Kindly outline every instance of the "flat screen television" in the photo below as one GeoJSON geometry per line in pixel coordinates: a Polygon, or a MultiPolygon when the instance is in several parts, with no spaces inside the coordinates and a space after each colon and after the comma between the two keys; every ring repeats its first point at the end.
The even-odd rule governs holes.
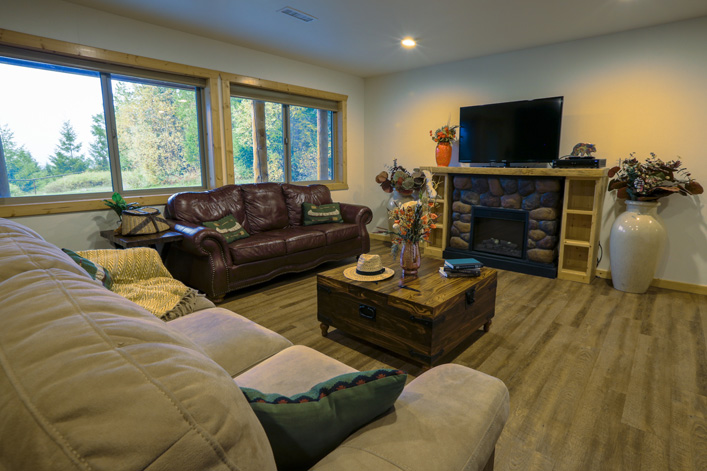
{"type": "Polygon", "coordinates": [[[553,97],[540,99],[463,107],[460,108],[459,162],[482,164],[503,164],[507,166],[513,164],[546,163],[559,158],[563,97],[553,97]]]}

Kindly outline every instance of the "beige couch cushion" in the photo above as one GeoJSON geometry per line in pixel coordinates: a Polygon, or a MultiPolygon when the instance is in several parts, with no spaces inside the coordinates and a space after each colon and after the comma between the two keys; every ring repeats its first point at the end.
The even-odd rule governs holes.
{"type": "Polygon", "coordinates": [[[237,314],[222,308],[212,308],[167,322],[167,327],[182,333],[201,347],[208,356],[220,365],[233,377],[237,376],[256,364],[270,357],[280,351],[292,345],[290,341],[280,335],[237,314]]]}
{"type": "Polygon", "coordinates": [[[0,262],[3,268],[0,283],[0,399],[0,469],[16,469],[205,470],[274,470],[275,466],[266,436],[251,409],[227,372],[206,356],[198,346],[138,306],[109,291],[74,269],[79,267],[55,248],[53,252],[33,235],[19,232],[9,236],[4,220],[0,220],[0,262]]]}
{"type": "Polygon", "coordinates": [[[289,396],[308,391],[312,386],[342,374],[358,371],[309,347],[295,345],[282,351],[235,378],[238,385],[242,387],[252,388],[265,393],[278,393],[289,396]]]}
{"type": "Polygon", "coordinates": [[[319,462],[311,469],[319,471],[357,471],[361,469],[420,471],[446,471],[450,470],[477,471],[482,470],[493,452],[497,440],[509,415],[509,398],[508,391],[503,382],[498,379],[460,365],[444,364],[429,370],[408,384],[396,403],[393,411],[364,427],[345,440],[342,445],[319,462]],[[430,446],[431,439],[439,446],[430,446]]]}

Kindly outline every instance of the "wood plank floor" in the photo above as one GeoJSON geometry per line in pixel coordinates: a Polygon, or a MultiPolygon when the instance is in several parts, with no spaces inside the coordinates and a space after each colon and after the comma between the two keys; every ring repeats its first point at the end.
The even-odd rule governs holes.
{"type": "MultiPolygon", "coordinates": [[[[453,361],[502,379],[511,393],[510,417],[496,447],[496,470],[707,470],[707,297],[651,287],[643,296],[615,291],[607,280],[595,279],[591,285],[537,277],[499,270],[495,318],[490,333],[477,332],[471,344],[453,361]]],[[[350,337],[334,329],[323,339],[316,318],[316,272],[354,262],[350,259],[341,263],[330,263],[303,274],[283,276],[273,282],[236,293],[219,304],[283,335],[294,343],[308,346],[360,370],[388,367],[401,368],[413,376],[421,374],[420,366],[350,337]]],[[[386,266],[395,264],[384,243],[373,241],[371,253],[380,253],[386,266]]]]}

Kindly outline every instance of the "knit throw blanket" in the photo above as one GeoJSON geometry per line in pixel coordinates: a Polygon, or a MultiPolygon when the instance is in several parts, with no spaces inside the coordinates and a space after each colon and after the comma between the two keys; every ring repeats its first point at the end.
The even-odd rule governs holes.
{"type": "Polygon", "coordinates": [[[101,265],[110,272],[113,278],[113,284],[112,291],[130,300],[143,307],[158,317],[166,321],[192,312],[192,307],[198,296],[198,292],[186,286],[178,280],[174,279],[164,265],[157,251],[151,248],[142,247],[122,250],[115,249],[101,250],[91,250],[76,252],[81,256],[101,265]]]}

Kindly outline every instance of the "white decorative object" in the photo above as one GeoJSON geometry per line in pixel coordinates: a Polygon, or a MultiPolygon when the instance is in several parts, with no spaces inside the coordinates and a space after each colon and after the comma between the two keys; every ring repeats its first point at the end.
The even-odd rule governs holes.
{"type": "Polygon", "coordinates": [[[644,293],[649,287],[653,279],[658,261],[662,255],[666,239],[666,230],[663,222],[656,212],[660,203],[653,201],[641,201],[625,200],[627,210],[618,216],[612,227],[610,235],[610,261],[612,282],[614,287],[618,290],[631,293],[644,293]]]}

